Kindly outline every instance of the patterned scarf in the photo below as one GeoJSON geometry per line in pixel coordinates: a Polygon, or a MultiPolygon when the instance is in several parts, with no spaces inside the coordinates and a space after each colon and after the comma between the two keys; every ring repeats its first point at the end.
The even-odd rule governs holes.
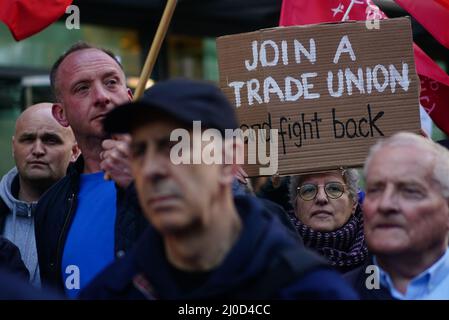
{"type": "Polygon", "coordinates": [[[305,246],[311,248],[327,258],[332,266],[336,267],[340,272],[346,272],[351,270],[364,263],[368,255],[368,251],[364,237],[363,222],[363,215],[358,205],[356,212],[350,218],[346,224],[337,230],[329,232],[321,232],[312,230],[310,227],[300,222],[293,213],[290,216],[299,234],[302,236],[305,246]]]}

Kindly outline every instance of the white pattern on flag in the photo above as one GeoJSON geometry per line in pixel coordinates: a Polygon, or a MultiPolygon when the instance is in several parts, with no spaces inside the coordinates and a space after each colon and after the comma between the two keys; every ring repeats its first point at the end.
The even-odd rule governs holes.
{"type": "Polygon", "coordinates": [[[349,14],[354,4],[365,4],[365,1],[355,0],[351,0],[351,2],[348,7],[341,21],[347,21],[349,18],[349,14]]]}
{"type": "Polygon", "coordinates": [[[344,6],[341,2],[338,6],[339,7],[333,8],[330,10],[333,11],[333,17],[335,17],[338,13],[343,12],[344,6]]]}

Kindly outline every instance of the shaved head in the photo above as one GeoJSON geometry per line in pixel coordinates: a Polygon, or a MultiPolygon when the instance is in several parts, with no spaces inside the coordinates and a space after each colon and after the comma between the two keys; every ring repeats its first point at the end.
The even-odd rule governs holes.
{"type": "Polygon", "coordinates": [[[25,128],[31,122],[39,123],[43,122],[49,124],[53,123],[54,129],[66,138],[70,140],[71,142],[75,142],[75,138],[72,129],[69,127],[64,127],[59,124],[54,118],[52,114],[52,108],[53,104],[44,102],[45,103],[40,103],[30,106],[22,112],[16,121],[15,128],[15,132],[14,136],[18,136],[18,132],[22,132],[25,128]]]}

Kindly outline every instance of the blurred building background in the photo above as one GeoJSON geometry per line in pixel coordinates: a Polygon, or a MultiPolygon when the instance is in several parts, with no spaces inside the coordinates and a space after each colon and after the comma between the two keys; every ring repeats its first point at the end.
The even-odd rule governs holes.
{"type": "MultiPolygon", "coordinates": [[[[80,29],[67,30],[65,21],[69,14],[63,16],[60,21],[52,25],[40,33],[16,43],[5,25],[0,25],[0,174],[4,174],[13,164],[11,153],[11,138],[17,116],[27,106],[38,102],[52,101],[48,76],[51,65],[70,45],[79,40],[83,40],[110,49],[119,56],[127,74],[130,88],[135,86],[165,5],[166,0],[74,0],[73,4],[80,8],[80,29]]],[[[179,76],[217,81],[218,77],[217,55],[215,45],[215,37],[223,35],[252,31],[277,26],[279,19],[282,0],[178,0],[178,4],[165,42],[163,46],[151,78],[156,81],[170,77],[179,76]]],[[[413,20],[413,30],[415,42],[447,72],[449,68],[449,51],[439,44],[417,23],[413,20]]],[[[374,0],[389,17],[403,16],[407,14],[391,0],[374,0]]],[[[445,136],[435,127],[432,134],[434,139],[441,139],[445,136]]]]}

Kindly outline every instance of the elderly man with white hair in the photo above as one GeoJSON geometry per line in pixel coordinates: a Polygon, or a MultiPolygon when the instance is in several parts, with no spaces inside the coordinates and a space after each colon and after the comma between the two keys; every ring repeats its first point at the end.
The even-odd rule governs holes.
{"type": "Polygon", "coordinates": [[[449,230],[449,151],[428,139],[411,133],[399,133],[389,138],[378,142],[371,150],[365,164],[364,172],[366,180],[366,195],[363,206],[365,228],[365,236],[369,250],[373,255],[370,264],[346,274],[348,279],[364,299],[449,299],[449,254],[448,250],[449,230]]]}

